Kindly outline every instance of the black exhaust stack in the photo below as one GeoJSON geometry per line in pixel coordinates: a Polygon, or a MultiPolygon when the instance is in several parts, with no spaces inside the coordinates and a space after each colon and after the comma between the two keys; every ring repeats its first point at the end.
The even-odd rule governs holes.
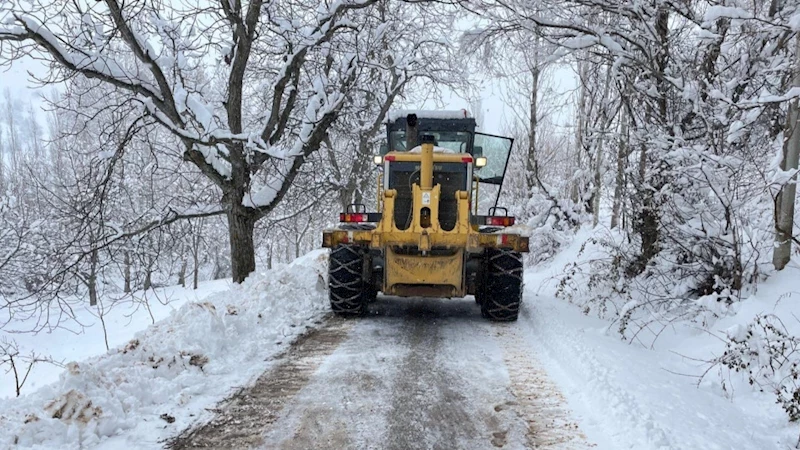
{"type": "Polygon", "coordinates": [[[418,145],[418,119],[416,114],[408,114],[406,118],[406,151],[409,151],[418,145]]]}

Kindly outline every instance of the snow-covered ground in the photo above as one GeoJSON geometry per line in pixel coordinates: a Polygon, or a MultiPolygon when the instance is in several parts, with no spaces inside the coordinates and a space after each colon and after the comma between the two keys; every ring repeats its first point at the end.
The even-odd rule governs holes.
{"type": "MultiPolygon", "coordinates": [[[[285,392],[273,423],[282,425],[264,432],[270,442],[313,442],[314,433],[337,428],[324,422],[333,410],[337,421],[355,428],[340,442],[380,442],[391,434],[395,443],[409,440],[402,430],[436,429],[470,448],[485,448],[486,439],[507,443],[506,448],[527,448],[524,436],[536,443],[536,433],[553,429],[552,420],[574,425],[597,449],[782,449],[794,447],[798,434],[772,395],[750,386],[742,375],[715,369],[700,381],[709,359],[725,351],[725,334],[751,321],[758,313],[773,313],[785,318],[800,315],[793,292],[800,270],[795,264],[759,285],[758,291],[704,329],[690,322],[667,327],[652,347],[621,341],[607,321],[582,314],[581,309],[555,297],[558,277],[566,263],[588,257],[579,251],[588,233],[583,231],[549,263],[526,270],[523,312],[516,324],[490,324],[481,319],[472,300],[384,299],[373,305],[373,317],[348,322],[328,351],[312,355],[315,362],[296,389],[285,392]],[[477,424],[468,436],[457,434],[465,428],[455,423],[415,424],[403,406],[449,392],[460,414],[477,424]],[[373,387],[371,393],[348,393],[353,384],[373,387]],[[376,383],[395,383],[399,389],[375,389],[376,383]],[[414,374],[418,375],[394,379],[384,374],[414,374]],[[362,399],[372,412],[367,414],[357,405],[362,399]],[[541,386],[549,386],[547,396],[535,391],[541,386]],[[518,415],[502,416],[508,406],[518,415]],[[415,360],[408,348],[420,347],[415,360]],[[425,376],[449,382],[424,381],[425,376]],[[417,380],[403,388],[404,379],[417,380]],[[544,408],[541,398],[553,404],[544,408]]],[[[16,399],[8,398],[0,406],[0,448],[51,448],[156,449],[186,428],[210,420],[218,402],[270,370],[280,370],[293,355],[272,359],[308,327],[335,328],[337,321],[326,321],[325,250],[309,253],[288,266],[251,277],[242,286],[208,285],[206,298],[179,300],[157,310],[166,318],[135,334],[131,330],[149,323],[149,315],[126,322],[127,314],[109,315],[112,351],[69,365],[57,381],[16,399]]],[[[49,337],[49,352],[76,360],[93,353],[103,353],[102,332],[93,328],[69,342],[62,336],[49,337]]],[[[536,444],[543,448],[581,448],[585,441],[560,439],[536,444]]],[[[419,439],[435,447],[436,437],[419,435],[419,439]]],[[[37,383],[45,383],[51,374],[38,374],[37,383]]],[[[797,333],[798,320],[786,325],[797,333]]]]}
{"type": "MultiPolygon", "coordinates": [[[[73,309],[74,320],[63,322],[58,326],[35,333],[28,332],[37,328],[39,316],[22,321],[11,321],[0,332],[0,340],[15,341],[22,356],[29,355],[32,350],[39,356],[61,363],[83,360],[106,352],[106,337],[110,348],[118,347],[132,339],[136,333],[165,318],[187,302],[200,301],[213,294],[230,289],[230,280],[217,280],[200,283],[197,290],[176,286],[136,292],[116,302],[105,299],[100,302],[106,308],[102,323],[98,314],[98,309],[87,305],[73,309]],[[106,326],[104,336],[103,321],[106,326]]],[[[39,387],[55,382],[64,370],[59,366],[44,362],[34,364],[22,390],[22,394],[33,392],[39,387]]],[[[0,399],[16,396],[13,372],[7,367],[0,367],[0,399]]]]}
{"type": "MultiPolygon", "coordinates": [[[[164,319],[142,331],[132,332],[148,321],[123,323],[124,314],[109,324],[111,340],[120,344],[107,353],[80,361],[85,356],[104,352],[101,330],[91,329],[92,337],[76,335],[70,344],[64,335],[50,337],[47,350],[54,356],[73,359],[55,382],[18,398],[4,400],[0,406],[0,448],[73,448],[161,448],[163,440],[185,428],[239,386],[245,384],[270,366],[269,359],[326,313],[327,305],[323,282],[326,269],[324,251],[317,251],[300,258],[288,266],[252,276],[241,286],[212,285],[206,288],[208,296],[199,301],[187,301],[164,319]],[[83,348],[88,340],[100,346],[83,348]]],[[[38,374],[38,383],[44,383],[52,374],[38,374]]],[[[24,342],[44,352],[38,342],[24,342]]]]}
{"type": "Polygon", "coordinates": [[[706,329],[689,322],[667,326],[651,348],[621,340],[608,321],[582,314],[579,308],[555,297],[558,278],[565,264],[588,258],[579,251],[590,233],[585,230],[549,264],[527,270],[525,275],[526,297],[520,320],[530,346],[567,398],[582,428],[600,449],[776,449],[795,448],[800,430],[791,425],[772,394],[749,385],[744,375],[714,368],[700,381],[700,377],[709,367],[707,361],[724,353],[726,333],[753,320],[756,314],[772,313],[784,318],[788,328],[798,334],[800,307],[796,280],[800,277],[800,269],[794,264],[759,285],[757,293],[744,300],[706,329]],[[723,377],[728,394],[722,388],[723,377]]]}

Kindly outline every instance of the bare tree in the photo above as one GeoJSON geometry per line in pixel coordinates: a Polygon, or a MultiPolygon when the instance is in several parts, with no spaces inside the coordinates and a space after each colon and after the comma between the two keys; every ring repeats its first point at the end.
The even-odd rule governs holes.
{"type": "MultiPolygon", "coordinates": [[[[227,215],[234,282],[241,282],[255,267],[253,232],[255,223],[275,209],[292,185],[307,158],[317,151],[367,67],[414,67],[415,60],[393,61],[380,41],[360,32],[354,21],[367,20],[364,13],[379,0],[335,2],[328,7],[300,0],[278,3],[254,0],[247,3],[223,1],[204,7],[136,2],[122,3],[112,0],[87,5],[63,0],[56,3],[38,1],[26,7],[15,5],[5,11],[0,32],[1,52],[7,60],[40,51],[52,65],[49,81],[80,75],[116,91],[132,107],[130,114],[146,117],[176,137],[180,147],[172,150],[201,171],[221,192],[220,209],[201,213],[227,215]],[[215,71],[203,70],[215,56],[218,62],[215,71]],[[297,11],[316,11],[299,17],[297,11]]],[[[157,221],[157,226],[183,218],[199,216],[194,211],[175,211],[157,221]]]]}

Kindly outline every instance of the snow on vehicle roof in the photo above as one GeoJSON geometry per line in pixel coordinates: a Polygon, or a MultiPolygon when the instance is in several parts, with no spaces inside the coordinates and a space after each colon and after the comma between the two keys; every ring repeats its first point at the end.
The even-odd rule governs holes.
{"type": "Polygon", "coordinates": [[[465,109],[459,110],[393,110],[388,113],[388,121],[392,122],[400,118],[404,118],[410,114],[416,114],[418,118],[425,119],[457,119],[472,118],[471,114],[465,109]]]}
{"type": "MultiPolygon", "coordinates": [[[[435,153],[445,153],[454,154],[458,153],[458,152],[452,149],[443,147],[434,146],[434,149],[433,149],[435,153]]],[[[416,146],[407,152],[410,153],[421,153],[422,147],[420,146],[416,146]]]]}

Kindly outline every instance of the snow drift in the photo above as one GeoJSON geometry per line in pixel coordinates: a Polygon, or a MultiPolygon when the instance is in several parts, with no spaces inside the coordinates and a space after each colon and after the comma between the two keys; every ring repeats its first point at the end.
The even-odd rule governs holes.
{"type": "Polygon", "coordinates": [[[114,349],[102,356],[68,364],[59,381],[30,394],[4,403],[0,408],[0,449],[16,445],[20,448],[161,448],[163,440],[208,414],[206,410],[230,394],[232,388],[244,384],[265,370],[270,364],[268,360],[323,315],[327,308],[325,292],[326,252],[318,249],[282,268],[251,276],[242,284],[198,302],[187,303],[169,317],[139,333],[125,345],[114,349]]]}
{"type": "Polygon", "coordinates": [[[615,262],[609,254],[607,242],[616,237],[611,230],[584,227],[550,260],[526,271],[525,285],[537,296],[523,316],[532,322],[531,340],[542,352],[546,367],[578,411],[589,417],[581,423],[590,429],[594,420],[603,429],[611,429],[618,423],[628,423],[628,428],[607,445],[614,448],[793,448],[797,441],[796,421],[800,420],[800,369],[800,305],[795,300],[800,269],[795,261],[779,272],[762,265],[762,278],[730,296],[716,293],[692,295],[693,277],[640,277],[632,281],[611,271],[615,262]],[[674,300],[668,309],[652,299],[657,296],[674,300]],[[595,410],[606,414],[597,417],[595,410]]]}

